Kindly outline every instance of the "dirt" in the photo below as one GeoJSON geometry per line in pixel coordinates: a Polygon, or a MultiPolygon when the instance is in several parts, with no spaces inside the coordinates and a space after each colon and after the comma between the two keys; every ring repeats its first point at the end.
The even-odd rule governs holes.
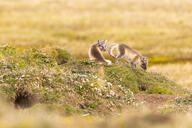
{"type": "Polygon", "coordinates": [[[145,105],[153,109],[158,107],[166,103],[167,101],[172,100],[176,97],[172,95],[158,94],[136,94],[135,97],[136,99],[142,102],[144,102],[145,105]]]}

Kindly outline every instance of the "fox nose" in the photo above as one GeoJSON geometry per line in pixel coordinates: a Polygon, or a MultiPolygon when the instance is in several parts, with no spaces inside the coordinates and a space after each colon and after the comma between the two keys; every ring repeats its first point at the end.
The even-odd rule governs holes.
{"type": "Polygon", "coordinates": [[[141,65],[142,69],[147,70],[147,66],[144,64],[141,65]]]}

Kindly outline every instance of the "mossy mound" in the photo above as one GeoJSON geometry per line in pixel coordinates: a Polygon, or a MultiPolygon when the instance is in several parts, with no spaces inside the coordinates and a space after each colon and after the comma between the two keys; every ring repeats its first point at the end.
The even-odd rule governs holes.
{"type": "MultiPolygon", "coordinates": [[[[124,63],[111,65],[111,66],[90,62],[86,60],[84,61],[78,61],[72,60],[59,66],[54,56],[45,53],[40,50],[34,49],[26,51],[18,51],[17,49],[10,47],[5,47],[0,50],[1,59],[0,60],[0,87],[10,100],[16,101],[18,94],[18,92],[26,92],[23,94],[19,93],[19,95],[26,97],[25,94],[30,94],[30,95],[35,96],[35,102],[48,106],[54,110],[59,110],[69,114],[80,112],[83,113],[97,113],[106,114],[115,111],[120,111],[121,109],[133,104],[135,103],[134,93],[148,93],[171,94],[184,94],[185,92],[178,85],[159,74],[147,72],[139,69],[133,69],[124,63]],[[53,107],[50,107],[51,103],[53,107]]],[[[26,100],[32,98],[18,99],[27,103],[32,103],[26,100]]],[[[22,105],[21,107],[26,105],[22,105]]]]}
{"type": "Polygon", "coordinates": [[[124,63],[120,63],[122,64],[117,64],[110,66],[106,66],[105,68],[107,79],[114,84],[118,85],[122,85],[123,87],[128,88],[135,93],[144,93],[151,94],[155,93],[160,94],[171,94],[176,95],[183,94],[184,92],[184,90],[174,82],[170,80],[158,73],[152,72],[147,72],[140,69],[134,69],[132,68],[128,65],[124,63]]]}

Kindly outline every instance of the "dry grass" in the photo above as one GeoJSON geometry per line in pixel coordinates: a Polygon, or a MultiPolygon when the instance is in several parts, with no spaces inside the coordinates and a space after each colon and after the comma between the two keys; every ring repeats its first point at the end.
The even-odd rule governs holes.
{"type": "Polygon", "coordinates": [[[124,42],[139,50],[146,55],[153,57],[164,56],[188,59],[191,58],[192,50],[189,48],[192,47],[192,35],[191,31],[192,27],[191,18],[192,4],[191,0],[163,0],[159,1],[149,0],[119,0],[121,1],[109,0],[104,1],[96,0],[76,0],[72,1],[64,0],[30,0],[32,1],[20,0],[15,1],[9,0],[2,0],[0,6],[0,24],[1,28],[0,33],[0,44],[11,43],[17,46],[24,47],[48,47],[57,46],[66,48],[77,57],[87,57],[87,53],[88,45],[99,39],[107,39],[111,42],[124,42]]]}
{"type": "Polygon", "coordinates": [[[180,64],[182,63],[179,63],[175,64],[171,64],[157,65],[151,66],[149,70],[152,71],[156,71],[161,73],[167,76],[172,80],[177,82],[180,85],[184,87],[186,87],[190,89],[192,89],[192,64],[190,63],[180,64]]]}

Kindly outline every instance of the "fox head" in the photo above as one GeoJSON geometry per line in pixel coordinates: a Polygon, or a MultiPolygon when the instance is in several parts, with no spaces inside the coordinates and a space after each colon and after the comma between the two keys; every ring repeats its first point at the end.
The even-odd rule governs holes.
{"type": "Polygon", "coordinates": [[[147,70],[148,61],[148,57],[142,57],[141,60],[141,64],[140,65],[142,69],[147,70]]]}
{"type": "Polygon", "coordinates": [[[98,40],[98,43],[97,43],[99,47],[100,50],[102,51],[106,51],[107,47],[107,40],[102,40],[104,41],[98,40]]]}

